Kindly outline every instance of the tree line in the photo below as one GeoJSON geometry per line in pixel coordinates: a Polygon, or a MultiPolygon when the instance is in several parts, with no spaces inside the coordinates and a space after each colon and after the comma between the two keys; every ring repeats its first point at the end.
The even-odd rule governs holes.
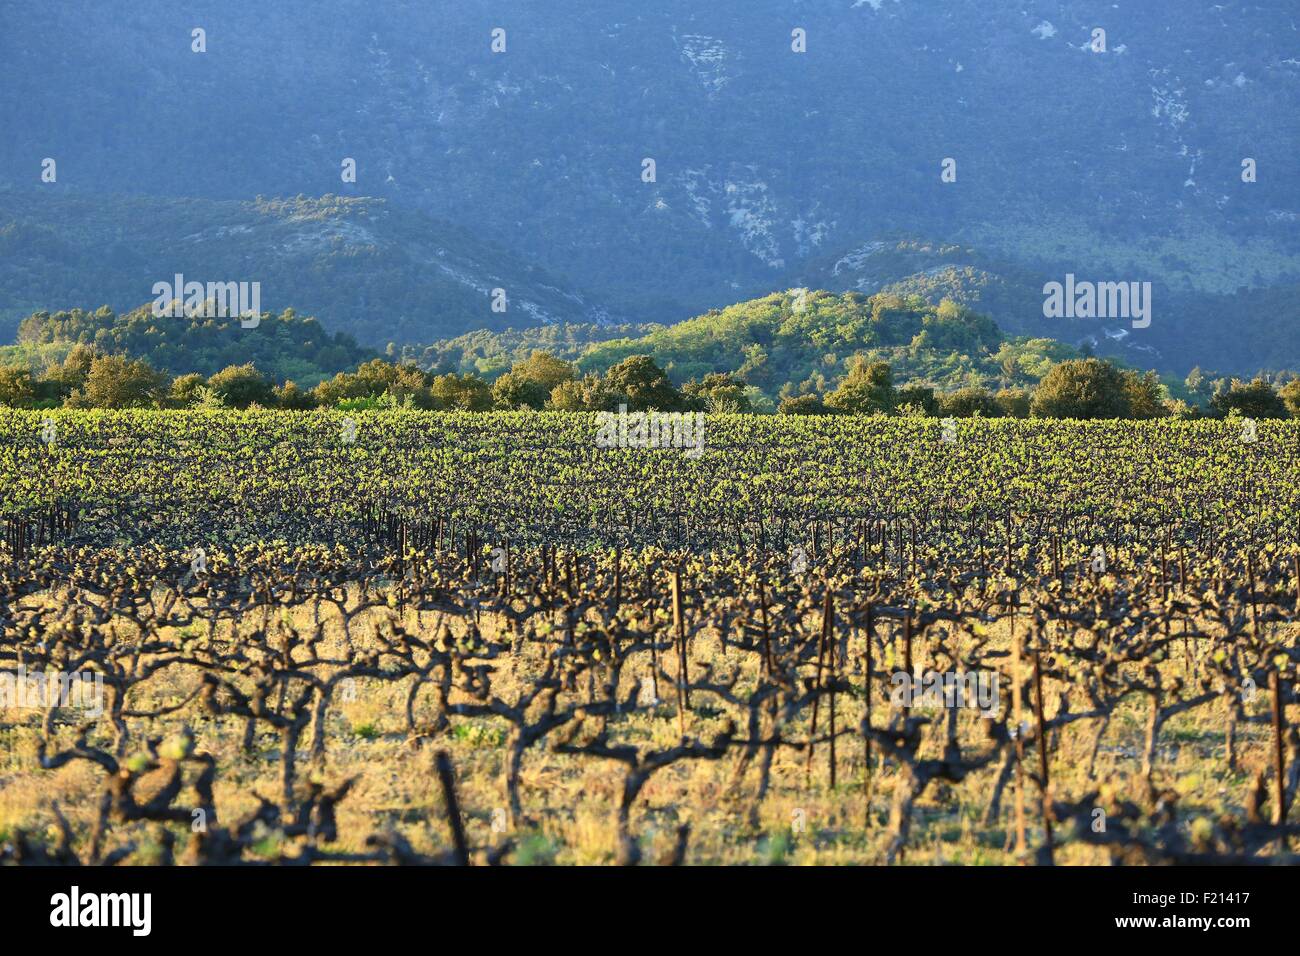
{"type": "MultiPolygon", "coordinates": [[[[278,383],[251,363],[230,365],[209,376],[194,372],[171,377],[141,359],[99,352],[92,346],[80,343],[40,375],[23,365],[0,366],[0,405],[23,408],[145,408],[182,409],[198,407],[361,410],[392,408],[471,411],[512,410],[609,411],[618,409],[760,414],[774,409],[759,391],[734,373],[709,373],[677,386],[650,355],[631,355],[602,373],[581,374],[576,365],[544,351],[534,351],[491,382],[471,372],[435,374],[412,363],[374,358],[305,390],[291,380],[278,383]]],[[[1265,378],[1211,381],[1196,369],[1185,383],[1193,401],[1171,398],[1157,374],[1121,368],[1108,360],[1091,357],[1066,360],[1052,367],[1035,387],[992,390],[971,385],[942,393],[924,382],[896,383],[888,362],[858,359],[832,390],[783,395],[775,412],[790,415],[876,414],[910,417],[984,417],[1100,419],[1225,417],[1234,414],[1254,418],[1300,417],[1300,377],[1279,385],[1265,378]]]]}

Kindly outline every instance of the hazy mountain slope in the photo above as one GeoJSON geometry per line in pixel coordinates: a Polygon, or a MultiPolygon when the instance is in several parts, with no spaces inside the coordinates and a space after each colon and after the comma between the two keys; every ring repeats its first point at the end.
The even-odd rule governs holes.
{"type": "Polygon", "coordinates": [[[327,197],[318,200],[250,201],[172,200],[141,198],[112,200],[44,199],[26,194],[0,193],[0,294],[11,330],[20,316],[39,309],[109,305],[122,312],[153,300],[152,285],[181,273],[188,282],[260,281],[262,310],[277,311],[291,307],[319,318],[330,331],[347,331],[364,343],[381,347],[388,342],[425,341],[475,328],[499,328],[565,321],[603,321],[606,313],[540,270],[458,228],[382,200],[327,197]],[[506,289],[506,311],[493,312],[491,289],[506,289]]]}

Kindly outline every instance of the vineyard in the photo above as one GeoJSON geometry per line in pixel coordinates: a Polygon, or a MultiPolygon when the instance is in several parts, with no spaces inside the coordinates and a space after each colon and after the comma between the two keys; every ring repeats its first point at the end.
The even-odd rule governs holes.
{"type": "Polygon", "coordinates": [[[1300,862],[1293,806],[1300,783],[1300,424],[1292,422],[1091,422],[708,415],[699,448],[603,446],[596,414],[367,412],[0,412],[0,863],[615,863],[1122,864],[1300,862]]]}

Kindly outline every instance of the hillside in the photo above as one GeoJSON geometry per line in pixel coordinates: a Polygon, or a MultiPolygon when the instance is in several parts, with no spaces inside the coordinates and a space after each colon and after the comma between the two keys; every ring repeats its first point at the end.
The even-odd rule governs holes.
{"type": "Polygon", "coordinates": [[[196,373],[209,376],[224,368],[251,362],[278,381],[292,380],[305,387],[377,356],[374,351],[358,346],[349,335],[325,331],[315,318],[299,316],[291,309],[277,315],[267,313],[250,329],[235,318],[157,318],[147,305],[120,315],[105,306],[93,312],[79,310],[34,313],[20,322],[17,345],[0,347],[0,364],[26,364],[39,370],[62,358],[75,345],[86,345],[100,353],[146,360],[155,370],[177,375],[196,373]]]}
{"type": "MultiPolygon", "coordinates": [[[[969,385],[1013,387],[1034,385],[1055,363],[1079,353],[1053,340],[1005,335],[990,318],[947,300],[934,307],[919,296],[905,298],[886,292],[871,295],[795,289],[728,306],[673,325],[601,325],[565,323],[534,328],[474,332],[421,347],[409,346],[389,351],[391,359],[415,363],[434,374],[469,373],[491,381],[538,349],[575,364],[582,373],[601,373],[630,355],[649,354],[677,385],[716,372],[732,373],[773,399],[784,392],[832,388],[860,356],[889,362],[898,382],[927,383],[947,392],[969,385]]],[[[17,345],[0,348],[0,365],[21,363],[41,369],[62,358],[75,343],[91,346],[98,352],[145,359],[156,369],[176,375],[195,371],[208,376],[227,366],[251,362],[276,381],[292,380],[307,389],[338,371],[350,370],[378,354],[341,333],[329,333],[319,322],[291,311],[266,315],[255,329],[244,328],[237,319],[157,318],[144,306],[120,315],[105,306],[96,311],[37,312],[21,321],[17,345]]]]}
{"type": "Polygon", "coordinates": [[[1198,364],[1237,374],[1300,368],[1300,283],[1285,283],[1221,292],[1179,290],[1163,282],[1154,281],[1152,327],[1136,330],[1125,320],[1053,319],[1043,317],[1043,284],[1063,277],[1019,266],[1007,259],[990,256],[970,246],[900,236],[872,241],[841,255],[827,257],[809,264],[805,285],[838,291],[887,292],[907,297],[918,295],[935,305],[946,298],[991,317],[1009,334],[1048,337],[1138,366],[1182,374],[1198,364]]]}
{"type": "MultiPolygon", "coordinates": [[[[18,201],[123,194],[220,200],[338,193],[387,199],[391,210],[419,210],[511,252],[486,256],[441,225],[383,226],[351,216],[283,250],[278,231],[237,266],[268,270],[273,309],[292,304],[369,343],[416,341],[557,319],[674,322],[715,305],[798,285],[844,290],[815,271],[905,232],[975,251],[950,264],[969,285],[989,279],[987,298],[972,303],[1010,330],[1029,334],[1035,303],[1012,293],[1070,274],[1156,284],[1160,311],[1140,342],[1150,360],[1174,371],[1196,362],[1248,370],[1273,362],[1300,325],[1294,306],[1270,309],[1276,321],[1259,327],[1240,292],[1294,287],[1300,280],[1300,197],[1289,171],[1300,148],[1300,30],[1291,0],[1230,4],[1201,0],[1092,5],[1050,0],[1003,5],[967,0],[853,0],[793,6],[778,0],[670,0],[633,10],[619,0],[513,7],[475,0],[435,9],[414,0],[322,0],[307,11],[245,0],[185,5],[139,0],[127,12],[85,0],[8,11],[0,42],[0,183],[6,212],[18,201]],[[529,321],[482,312],[479,291],[494,274],[537,306],[529,321]],[[40,183],[41,158],[58,158],[58,182],[40,183]],[[490,30],[507,30],[506,52],[491,52],[490,30]],[[208,31],[205,53],[190,50],[194,27],[208,31]],[[1242,158],[1256,160],[1258,180],[1242,182],[1242,158]],[[356,159],[356,183],[341,181],[340,163],[356,159]],[[943,159],[956,160],[956,181],[940,182],[943,159]],[[806,30],[806,53],[791,50],[793,28],[806,30]],[[1107,30],[1104,51],[1089,47],[1094,29],[1107,30]],[[644,159],[656,160],[654,181],[642,181],[644,159]],[[1004,306],[992,293],[999,281],[1010,283],[1004,306]],[[1215,301],[1193,322],[1193,304],[1215,301]]],[[[109,245],[75,243],[121,265],[110,275],[82,251],[51,263],[19,263],[0,287],[17,309],[79,304],[38,272],[59,267],[75,282],[88,260],[97,277],[125,284],[126,301],[86,287],[81,304],[139,305],[138,284],[190,234],[225,241],[247,216],[200,214],[178,234],[165,212],[103,216],[123,237],[109,245]]],[[[67,242],[66,215],[32,212],[21,248],[67,242]]],[[[1105,332],[1066,325],[1049,332],[1070,342],[1105,332]]],[[[907,280],[917,269],[885,275],[886,285],[907,280]]]]}
{"type": "Polygon", "coordinates": [[[479,330],[421,347],[404,347],[400,353],[403,358],[435,372],[471,373],[490,378],[509,369],[515,363],[526,359],[533,351],[543,351],[566,361],[576,361],[596,344],[619,339],[635,339],[663,327],[656,324],[621,324],[559,323],[551,325],[497,331],[479,330]]]}
{"type": "Polygon", "coordinates": [[[1077,355],[1075,350],[1050,340],[1006,336],[990,319],[949,301],[933,307],[918,297],[907,299],[886,293],[869,296],[854,292],[835,294],[823,291],[791,290],[728,306],[671,326],[658,327],[638,336],[591,343],[576,361],[582,371],[601,372],[630,355],[647,353],[679,383],[715,372],[732,372],[774,398],[787,383],[796,388],[804,384],[819,390],[843,376],[858,355],[890,362],[898,381],[927,382],[948,391],[968,385],[1013,386],[1035,383],[1056,362],[1077,355]]]}
{"type": "Polygon", "coordinates": [[[316,199],[228,201],[141,198],[87,199],[42,198],[15,192],[0,193],[0,298],[4,311],[0,342],[11,336],[19,318],[38,309],[109,306],[121,313],[153,299],[152,286],[180,272],[188,281],[260,281],[262,309],[276,313],[290,307],[318,317],[330,332],[343,331],[370,346],[429,340],[480,328],[495,329],[563,321],[605,321],[603,310],[547,274],[459,228],[382,200],[326,196],[316,199]],[[506,289],[505,312],[493,311],[491,293],[494,288],[506,289]]]}

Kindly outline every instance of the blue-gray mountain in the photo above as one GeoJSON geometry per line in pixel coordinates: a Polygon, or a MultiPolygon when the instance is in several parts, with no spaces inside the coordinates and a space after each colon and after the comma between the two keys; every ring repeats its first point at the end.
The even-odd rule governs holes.
{"type": "MultiPolygon", "coordinates": [[[[641,6],[618,0],[526,5],[478,1],[323,0],[303,8],[243,0],[136,0],[128,8],[72,0],[45,6],[7,4],[0,40],[0,183],[24,193],[237,199],[334,193],[386,198],[394,208],[422,210],[545,270],[561,296],[582,298],[567,320],[671,321],[799,282],[834,289],[929,285],[971,299],[1013,332],[1096,340],[1158,367],[1275,365],[1296,358],[1300,131],[1300,27],[1293,0],[1240,3],[1176,0],[1097,5],[1057,0],[1002,5],[973,0],[846,0],[793,4],[771,0],[668,0],[641,6]],[[1069,273],[1106,281],[1154,283],[1153,325],[1116,340],[1099,320],[1043,320],[1040,287],[1069,273]],[[902,235],[950,250],[905,273],[872,262],[902,235]],[[39,183],[42,158],[58,159],[58,183],[39,183]],[[340,182],[343,158],[357,160],[357,183],[340,182]],[[791,51],[792,29],[807,30],[807,53],[791,51]],[[191,52],[191,30],[205,29],[207,53],[191,52]],[[940,181],[943,159],[956,159],[956,182],[940,181]],[[1256,160],[1257,182],[1242,182],[1242,159],[1256,160]],[[506,52],[491,52],[494,27],[506,29],[506,52]],[[656,182],[643,182],[643,159],[655,159],[656,182]],[[1093,49],[1095,29],[1105,29],[1105,52],[1093,49]]],[[[373,294],[365,305],[311,311],[369,341],[384,322],[373,294]]],[[[430,340],[457,330],[418,316],[380,339],[430,340]]]]}

